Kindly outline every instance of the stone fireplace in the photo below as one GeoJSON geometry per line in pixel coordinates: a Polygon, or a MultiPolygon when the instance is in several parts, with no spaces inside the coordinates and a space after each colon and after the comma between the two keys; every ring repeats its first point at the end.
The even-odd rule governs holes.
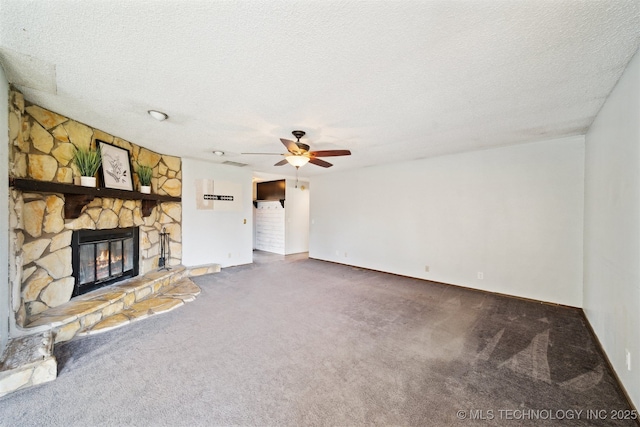
{"type": "MultiPolygon", "coordinates": [[[[166,260],[168,266],[180,266],[182,257],[181,236],[182,207],[180,199],[182,188],[181,158],[160,154],[25,101],[21,93],[12,90],[10,94],[9,117],[10,143],[10,177],[12,181],[9,204],[10,232],[10,281],[12,306],[17,327],[27,327],[37,318],[49,311],[70,301],[73,297],[111,283],[116,279],[145,274],[157,270],[160,253],[160,233],[164,229],[168,236],[170,258],[166,260]],[[79,175],[71,159],[74,149],[95,146],[96,138],[129,151],[132,164],[150,165],[153,170],[152,199],[135,191],[96,191],[91,195],[74,194],[74,181],[79,175]],[[109,262],[106,277],[104,268],[91,267],[73,257],[74,248],[87,252],[103,252],[104,242],[89,243],[86,239],[91,233],[103,237],[117,230],[136,230],[138,236],[112,237],[107,245],[109,262]],[[20,181],[46,183],[44,187],[24,187],[14,183],[20,181]],[[128,239],[132,239],[138,247],[128,248],[128,239]],[[112,257],[119,257],[121,251],[123,256],[123,261],[112,261],[112,257]],[[129,264],[135,260],[137,254],[137,270],[129,264]],[[135,257],[124,256],[132,250],[135,257]],[[75,206],[71,215],[70,204],[75,206]],[[78,281],[80,273],[85,276],[78,281]]],[[[134,189],[138,188],[137,176],[134,175],[134,189]]]]}
{"type": "Polygon", "coordinates": [[[72,248],[72,257],[73,275],[75,282],[74,290],[72,296],[75,297],[130,277],[138,276],[138,250],[139,244],[138,227],[103,230],[78,230],[73,232],[71,248],[72,248]]]}

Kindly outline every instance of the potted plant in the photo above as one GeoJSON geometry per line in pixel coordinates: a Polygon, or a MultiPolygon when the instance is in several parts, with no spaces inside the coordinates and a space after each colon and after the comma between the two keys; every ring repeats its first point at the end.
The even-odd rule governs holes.
{"type": "Polygon", "coordinates": [[[91,148],[76,148],[73,154],[73,160],[79,170],[81,177],[80,181],[82,186],[92,187],[96,187],[96,180],[95,175],[101,164],[101,156],[99,151],[91,148]]]}
{"type": "Polygon", "coordinates": [[[153,174],[153,170],[150,166],[142,165],[138,165],[137,172],[138,177],[140,182],[140,193],[150,194],[151,190],[151,182],[153,174]]]}

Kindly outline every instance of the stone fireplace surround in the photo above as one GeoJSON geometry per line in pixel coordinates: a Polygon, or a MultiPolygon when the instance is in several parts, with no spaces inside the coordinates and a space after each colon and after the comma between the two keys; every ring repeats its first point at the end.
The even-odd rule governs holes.
{"type": "MultiPolygon", "coordinates": [[[[9,207],[10,227],[10,279],[16,326],[24,328],[33,322],[34,317],[70,301],[74,285],[71,260],[71,237],[74,230],[89,229],[99,230],[139,226],[139,274],[143,275],[157,268],[159,253],[159,234],[163,228],[169,233],[171,257],[168,261],[169,266],[181,265],[181,203],[161,201],[151,211],[143,210],[142,198],[135,192],[126,197],[96,197],[83,207],[77,218],[65,218],[65,193],[30,191],[11,187],[9,207]]],[[[10,150],[10,178],[25,179],[70,185],[79,174],[71,159],[74,148],[95,146],[96,138],[126,149],[130,152],[132,164],[144,164],[153,167],[152,193],[159,195],[172,196],[178,200],[181,194],[181,158],[159,154],[35,105],[29,104],[18,91],[12,90],[10,94],[9,116],[10,150]]],[[[134,173],[134,184],[137,189],[137,177],[134,173]]]]}

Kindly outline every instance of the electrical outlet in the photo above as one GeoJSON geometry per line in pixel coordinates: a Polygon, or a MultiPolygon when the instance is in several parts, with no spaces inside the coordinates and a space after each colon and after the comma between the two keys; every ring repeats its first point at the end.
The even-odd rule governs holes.
{"type": "Polygon", "coordinates": [[[626,364],[627,370],[631,371],[631,354],[629,350],[627,349],[625,349],[626,357],[626,364]]]}
{"type": "Polygon", "coordinates": [[[228,253],[228,258],[231,258],[232,257],[232,253],[228,253]]]}
{"type": "Polygon", "coordinates": [[[429,272],[430,270],[429,266],[427,264],[425,267],[425,272],[429,272]]]}
{"type": "Polygon", "coordinates": [[[344,256],[346,259],[348,255],[347,252],[344,252],[344,256]]]}
{"type": "Polygon", "coordinates": [[[478,272],[477,274],[477,278],[480,280],[483,280],[483,272],[478,272]]]}

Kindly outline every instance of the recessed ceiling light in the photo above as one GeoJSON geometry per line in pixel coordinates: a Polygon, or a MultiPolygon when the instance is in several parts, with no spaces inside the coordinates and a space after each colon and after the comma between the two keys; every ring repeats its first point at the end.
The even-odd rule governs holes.
{"type": "Polygon", "coordinates": [[[213,151],[213,152],[216,156],[220,157],[224,155],[224,152],[223,151],[215,150],[217,151],[213,151]]]}
{"type": "Polygon", "coordinates": [[[167,119],[168,117],[168,115],[162,112],[154,110],[149,110],[148,113],[150,116],[159,121],[163,121],[167,119]]]}

